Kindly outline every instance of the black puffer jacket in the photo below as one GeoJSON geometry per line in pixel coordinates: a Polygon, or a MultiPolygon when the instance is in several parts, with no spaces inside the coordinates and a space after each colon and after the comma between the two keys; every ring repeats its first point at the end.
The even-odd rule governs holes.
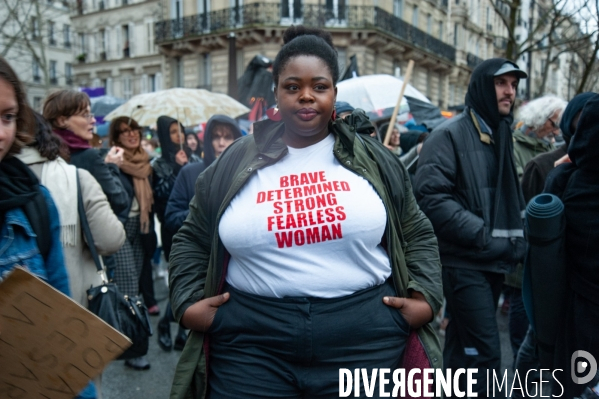
{"type": "Polygon", "coordinates": [[[491,237],[490,230],[497,180],[497,162],[490,136],[482,132],[475,126],[470,109],[466,108],[463,113],[437,127],[423,145],[416,174],[414,190],[419,205],[432,223],[437,237],[443,266],[458,267],[476,270],[504,273],[510,271],[523,257],[525,249],[524,238],[507,238],[491,237]]]}

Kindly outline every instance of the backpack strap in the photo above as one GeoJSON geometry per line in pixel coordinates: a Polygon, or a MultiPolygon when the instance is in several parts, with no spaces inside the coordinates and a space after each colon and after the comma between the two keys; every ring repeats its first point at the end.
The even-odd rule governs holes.
{"type": "Polygon", "coordinates": [[[38,185],[37,192],[34,198],[27,202],[23,207],[26,216],[36,236],[36,238],[38,249],[45,261],[49,254],[51,246],[51,239],[50,220],[48,208],[44,195],[38,185]]]}

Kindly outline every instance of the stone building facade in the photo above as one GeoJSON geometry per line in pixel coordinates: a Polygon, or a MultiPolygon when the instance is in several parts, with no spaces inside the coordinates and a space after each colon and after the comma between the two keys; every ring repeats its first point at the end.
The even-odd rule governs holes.
{"type": "Polygon", "coordinates": [[[79,0],[71,16],[75,38],[75,51],[74,80],[77,85],[83,87],[104,87],[107,94],[126,99],[134,95],[163,89],[168,87],[163,84],[163,57],[158,51],[154,41],[154,23],[162,18],[161,3],[157,0],[79,0]]]}
{"type": "Polygon", "coordinates": [[[0,20],[4,21],[0,38],[0,52],[13,68],[25,86],[30,105],[37,111],[41,111],[43,101],[50,91],[57,89],[70,87],[74,84],[73,73],[74,62],[72,53],[73,39],[72,27],[69,17],[69,4],[65,1],[48,1],[34,3],[26,0],[5,2],[0,9],[0,20]]]}
{"type": "Polygon", "coordinates": [[[498,20],[489,21],[492,30],[487,30],[486,17],[479,16],[473,20],[467,17],[468,9],[453,0],[380,0],[376,1],[354,0],[162,0],[163,20],[156,23],[156,43],[165,58],[164,80],[167,87],[205,87],[218,92],[227,92],[229,57],[229,38],[231,33],[235,34],[237,77],[241,76],[245,67],[257,53],[274,59],[282,44],[282,34],[291,23],[322,27],[330,31],[339,55],[340,67],[342,71],[352,55],[356,55],[360,73],[364,75],[380,73],[400,75],[411,58],[416,62],[411,83],[433,102],[443,108],[463,103],[464,95],[472,68],[484,57],[493,54],[494,42],[490,33],[497,30],[498,20]]]}

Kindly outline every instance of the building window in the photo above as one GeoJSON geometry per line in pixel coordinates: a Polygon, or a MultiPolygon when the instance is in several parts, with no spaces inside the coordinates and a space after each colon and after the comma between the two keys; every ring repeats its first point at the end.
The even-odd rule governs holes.
{"type": "Polygon", "coordinates": [[[132,96],[132,81],[130,76],[125,76],[123,79],[123,98],[127,100],[131,98],[132,96]]]}
{"type": "Polygon", "coordinates": [[[173,87],[183,87],[184,85],[183,64],[183,60],[180,58],[182,57],[178,57],[173,60],[174,65],[173,72],[173,87]]]}
{"type": "Polygon", "coordinates": [[[403,0],[394,0],[393,3],[393,13],[395,17],[402,18],[403,16],[403,7],[404,3],[403,0]]]}
{"type": "Polygon", "coordinates": [[[459,26],[456,22],[456,24],[454,24],[454,47],[457,47],[459,42],[459,26]]]}
{"type": "Polygon", "coordinates": [[[288,18],[295,19],[302,18],[302,0],[281,0],[281,18],[288,18]]]}
{"type": "Polygon", "coordinates": [[[56,45],[56,40],[54,32],[55,32],[55,23],[51,21],[48,21],[48,39],[49,45],[54,46],[56,45]]]}
{"type": "Polygon", "coordinates": [[[438,36],[439,40],[443,40],[444,33],[443,30],[443,21],[439,21],[438,27],[439,33],[438,31],[438,36]]]}
{"type": "Polygon", "coordinates": [[[35,83],[39,83],[41,82],[40,67],[40,66],[37,60],[34,57],[32,64],[32,74],[33,80],[35,83]]]}
{"type": "Polygon", "coordinates": [[[38,112],[42,112],[42,97],[34,97],[33,100],[33,106],[34,110],[38,112]]]}
{"type": "Polygon", "coordinates": [[[412,20],[412,25],[417,28],[418,28],[418,22],[419,16],[418,11],[418,6],[414,5],[413,7],[412,20]]]}
{"type": "Polygon", "coordinates": [[[85,34],[83,33],[79,33],[78,35],[79,41],[78,39],[80,50],[80,54],[85,54],[86,52],[86,47],[85,34]]]}
{"type": "Polygon", "coordinates": [[[35,17],[31,17],[31,25],[32,35],[32,39],[36,39],[40,38],[41,34],[40,33],[40,29],[39,20],[35,17]]]}
{"type": "Polygon", "coordinates": [[[66,85],[71,85],[73,84],[72,71],[72,64],[70,63],[65,63],[65,75],[66,85]]]}
{"type": "Polygon", "coordinates": [[[122,51],[123,51],[123,57],[128,59],[131,55],[130,48],[130,32],[129,25],[124,25],[121,27],[122,31],[122,35],[124,43],[122,51]]]}
{"type": "Polygon", "coordinates": [[[56,85],[58,84],[57,71],[57,61],[51,60],[50,61],[50,69],[49,67],[50,82],[51,84],[56,85]]]}
{"type": "Polygon", "coordinates": [[[211,59],[209,53],[205,53],[200,55],[199,66],[199,88],[211,89],[211,59]]]}
{"type": "Polygon", "coordinates": [[[433,19],[431,14],[429,13],[427,16],[427,33],[430,35],[432,35],[432,31],[433,19]]]}
{"type": "Polygon", "coordinates": [[[105,29],[101,29],[99,33],[100,47],[99,45],[100,51],[100,60],[104,61],[107,60],[107,32],[105,29]]]}
{"type": "Polygon", "coordinates": [[[71,32],[70,25],[66,24],[63,27],[64,43],[64,47],[67,48],[71,48],[71,32]]]}
{"type": "Polygon", "coordinates": [[[146,24],[146,32],[147,42],[146,40],[147,46],[147,54],[151,54],[155,51],[153,51],[154,46],[153,41],[153,32],[154,34],[153,26],[153,22],[151,21],[147,21],[146,24]]]}

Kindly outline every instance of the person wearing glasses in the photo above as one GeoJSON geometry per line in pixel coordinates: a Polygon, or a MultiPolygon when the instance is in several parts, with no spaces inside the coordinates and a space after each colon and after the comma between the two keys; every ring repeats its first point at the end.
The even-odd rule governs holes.
{"type": "Polygon", "coordinates": [[[91,111],[90,100],[86,93],[73,90],[60,90],[49,95],[45,101],[43,109],[43,116],[52,126],[54,133],[61,137],[68,147],[69,153],[67,161],[79,168],[84,169],[91,173],[100,185],[109,202],[114,213],[119,215],[129,207],[130,199],[119,178],[119,167],[123,161],[123,149],[115,147],[111,148],[107,155],[103,157],[98,149],[93,149],[89,141],[93,138],[93,129],[96,121],[91,111]]]}
{"type": "MultiPolygon", "coordinates": [[[[520,107],[518,114],[521,126],[513,132],[514,146],[514,159],[519,179],[521,183],[525,167],[535,156],[555,150],[554,137],[560,134],[560,129],[559,125],[562,114],[567,105],[567,101],[552,95],[547,95],[531,101],[520,107]]],[[[519,349],[526,335],[529,324],[522,300],[522,284],[523,268],[522,264],[518,264],[515,271],[506,275],[505,283],[509,288],[508,292],[509,298],[509,326],[514,368],[519,349]]],[[[533,197],[528,197],[523,186],[523,193],[526,204],[533,197]]]]}
{"type": "MultiPolygon", "coordinates": [[[[141,145],[141,129],[136,121],[126,116],[122,116],[112,120],[109,129],[109,135],[110,145],[123,150],[123,160],[119,165],[119,177],[130,199],[127,210],[118,216],[124,221],[126,236],[125,243],[115,255],[116,266],[114,280],[123,294],[132,297],[137,297],[140,293],[140,280],[144,258],[144,237],[153,232],[152,217],[153,194],[150,179],[152,172],[148,155],[141,145]]],[[[144,355],[136,358],[126,360],[125,365],[135,370],[146,370],[150,368],[150,364],[144,355]]]]}
{"type": "Polygon", "coordinates": [[[539,154],[551,151],[555,149],[554,142],[554,137],[560,134],[560,129],[559,125],[562,114],[568,103],[560,98],[553,95],[547,95],[531,101],[520,107],[518,114],[520,123],[520,127],[514,131],[514,158],[519,179],[522,179],[524,168],[529,161],[539,154]]]}

